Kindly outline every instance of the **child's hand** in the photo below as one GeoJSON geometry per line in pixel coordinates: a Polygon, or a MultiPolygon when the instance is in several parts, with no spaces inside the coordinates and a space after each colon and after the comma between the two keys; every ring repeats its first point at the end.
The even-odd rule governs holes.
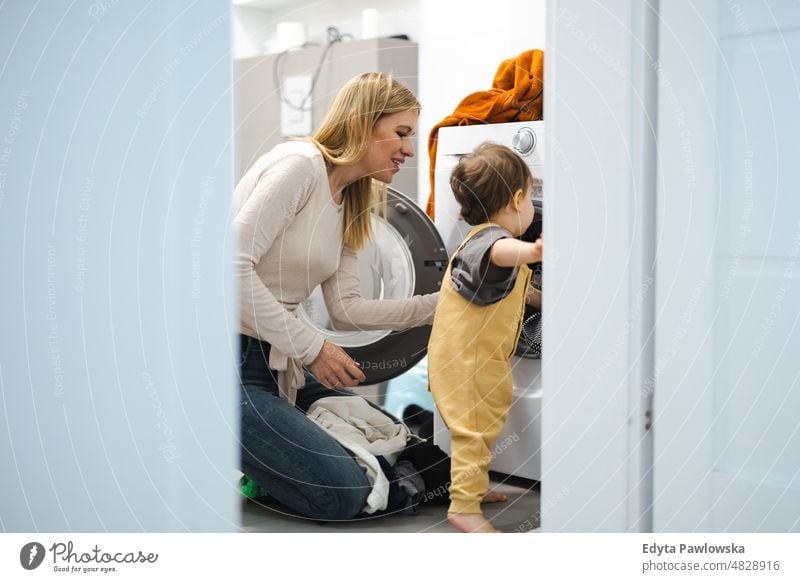
{"type": "Polygon", "coordinates": [[[538,239],[532,244],[534,245],[533,254],[534,258],[529,262],[541,262],[543,255],[543,240],[541,234],[538,239]]]}
{"type": "Polygon", "coordinates": [[[524,264],[538,262],[542,261],[542,241],[541,236],[536,242],[532,243],[510,238],[503,238],[494,243],[491,248],[490,259],[493,264],[502,267],[514,267],[524,264]]]}

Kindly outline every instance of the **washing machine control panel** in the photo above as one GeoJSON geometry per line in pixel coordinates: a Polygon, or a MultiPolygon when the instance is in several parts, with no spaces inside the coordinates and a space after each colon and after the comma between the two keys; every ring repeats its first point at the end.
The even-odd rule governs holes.
{"type": "Polygon", "coordinates": [[[535,150],[536,144],[536,134],[529,128],[522,128],[512,136],[512,147],[520,156],[527,156],[535,150]]]}

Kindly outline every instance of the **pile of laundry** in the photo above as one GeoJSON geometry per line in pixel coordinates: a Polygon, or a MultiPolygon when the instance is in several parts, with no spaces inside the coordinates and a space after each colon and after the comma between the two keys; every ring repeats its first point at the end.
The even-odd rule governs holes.
{"type": "MultiPolygon", "coordinates": [[[[394,513],[416,514],[420,505],[426,503],[448,502],[450,458],[433,443],[433,413],[415,405],[408,406],[401,421],[363,398],[332,396],[315,401],[307,412],[307,417],[317,424],[347,450],[364,471],[372,487],[361,513],[371,515],[394,513]]],[[[241,493],[250,499],[268,496],[268,492],[245,474],[239,481],[241,493]]]]}

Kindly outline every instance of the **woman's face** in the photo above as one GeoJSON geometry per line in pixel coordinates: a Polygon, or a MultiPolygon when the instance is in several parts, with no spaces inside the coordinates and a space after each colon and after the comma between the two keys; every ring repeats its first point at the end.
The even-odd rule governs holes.
{"type": "Polygon", "coordinates": [[[418,111],[408,111],[386,115],[379,119],[373,129],[373,133],[365,156],[362,161],[365,174],[387,184],[391,183],[395,175],[407,158],[414,155],[412,137],[415,133],[419,115],[418,111]]]}

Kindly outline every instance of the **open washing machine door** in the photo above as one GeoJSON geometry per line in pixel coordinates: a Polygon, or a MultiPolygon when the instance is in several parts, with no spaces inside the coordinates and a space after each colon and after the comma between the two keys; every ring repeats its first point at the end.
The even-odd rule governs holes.
{"type": "MultiPolygon", "coordinates": [[[[444,244],[432,221],[413,201],[395,189],[388,188],[386,217],[373,214],[373,237],[359,253],[359,269],[362,297],[369,299],[403,299],[439,291],[448,259],[444,244]]],[[[431,328],[424,326],[402,331],[341,331],[332,329],[320,286],[296,310],[297,318],[318,331],[329,341],[340,346],[355,360],[360,363],[366,378],[363,384],[376,384],[390,380],[414,366],[426,355],[431,328]]]]}

